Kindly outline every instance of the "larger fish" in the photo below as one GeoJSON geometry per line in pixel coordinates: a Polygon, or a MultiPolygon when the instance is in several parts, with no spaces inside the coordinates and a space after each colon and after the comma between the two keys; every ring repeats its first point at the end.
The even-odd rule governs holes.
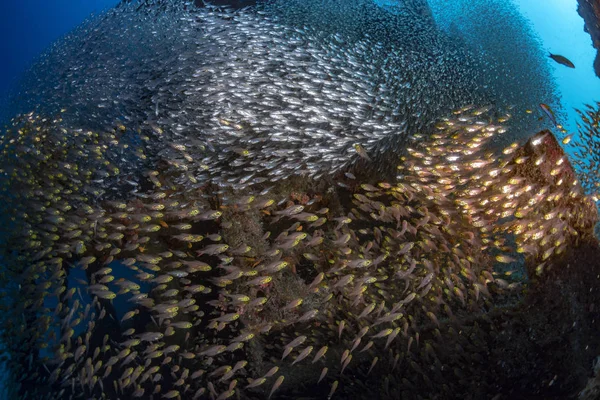
{"type": "Polygon", "coordinates": [[[564,56],[555,54],[549,53],[549,58],[553,59],[556,62],[562,65],[566,66],[570,68],[575,68],[575,66],[570,60],[565,57],[564,56]]]}

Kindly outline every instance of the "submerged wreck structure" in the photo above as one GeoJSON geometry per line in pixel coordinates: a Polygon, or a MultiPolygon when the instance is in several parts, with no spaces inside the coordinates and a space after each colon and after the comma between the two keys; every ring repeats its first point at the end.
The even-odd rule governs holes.
{"type": "Polygon", "coordinates": [[[113,134],[106,143],[96,136],[51,129],[39,118],[24,115],[3,143],[4,150],[29,148],[14,169],[3,169],[16,211],[9,220],[25,229],[15,230],[4,254],[6,283],[4,339],[13,360],[22,360],[12,372],[21,377],[20,393],[51,398],[77,397],[79,392],[100,398],[144,397],[147,392],[168,396],[264,398],[272,391],[283,397],[300,395],[320,398],[337,390],[343,398],[366,398],[376,392],[386,398],[459,397],[560,398],[583,389],[598,347],[596,325],[597,240],[594,235],[597,213],[593,199],[585,195],[557,141],[550,132],[541,132],[522,145],[512,144],[499,153],[486,153],[487,143],[503,127],[479,122],[480,111],[462,111],[456,118],[441,121],[431,138],[416,138],[401,162],[396,182],[366,182],[357,168],[332,179],[291,178],[274,185],[264,194],[217,194],[212,187],[188,189],[176,183],[185,177],[185,169],[165,162],[162,170],[147,174],[151,186],[135,200],[94,202],[88,193],[94,174],[119,175],[105,157],[121,145],[113,134]],[[97,163],[88,167],[71,158],[82,152],[97,163]]]}

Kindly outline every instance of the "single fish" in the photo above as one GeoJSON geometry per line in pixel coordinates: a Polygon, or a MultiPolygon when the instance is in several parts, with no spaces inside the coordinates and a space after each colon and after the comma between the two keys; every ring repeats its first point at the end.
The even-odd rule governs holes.
{"type": "Polygon", "coordinates": [[[555,54],[549,53],[549,57],[559,64],[566,66],[570,68],[575,68],[575,66],[570,60],[563,56],[555,54]]]}
{"type": "Polygon", "coordinates": [[[362,158],[370,162],[372,160],[369,156],[364,148],[359,144],[356,144],[353,146],[357,154],[362,158]]]}
{"type": "Polygon", "coordinates": [[[307,357],[312,351],[313,350],[313,346],[309,346],[303,350],[296,358],[292,363],[292,365],[293,365],[307,357]]]}
{"type": "Polygon", "coordinates": [[[543,103],[540,103],[540,107],[544,112],[550,119],[553,123],[555,125],[557,125],[557,122],[554,113],[551,108],[547,105],[543,103]]]}
{"type": "Polygon", "coordinates": [[[251,388],[257,387],[263,384],[267,379],[263,377],[259,378],[258,378],[252,381],[245,387],[246,389],[251,388]]]}
{"type": "Polygon", "coordinates": [[[317,362],[318,360],[324,356],[328,349],[328,346],[323,346],[316,354],[312,362],[313,363],[317,362]]]}
{"type": "Polygon", "coordinates": [[[275,391],[280,387],[284,380],[284,376],[282,375],[280,375],[277,379],[272,388],[269,394],[268,399],[270,399],[275,391]]]}
{"type": "Polygon", "coordinates": [[[328,368],[326,367],[325,366],[322,370],[319,378],[317,384],[321,382],[320,381],[324,378],[328,371],[328,368]]]}

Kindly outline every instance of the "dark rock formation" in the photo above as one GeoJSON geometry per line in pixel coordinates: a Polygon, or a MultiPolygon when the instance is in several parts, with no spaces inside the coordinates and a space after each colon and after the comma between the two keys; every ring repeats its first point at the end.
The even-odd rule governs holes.
{"type": "Polygon", "coordinates": [[[594,69],[597,76],[600,77],[600,0],[578,0],[578,12],[584,20],[585,24],[584,30],[589,33],[592,39],[593,45],[598,51],[594,63],[594,69]]]}

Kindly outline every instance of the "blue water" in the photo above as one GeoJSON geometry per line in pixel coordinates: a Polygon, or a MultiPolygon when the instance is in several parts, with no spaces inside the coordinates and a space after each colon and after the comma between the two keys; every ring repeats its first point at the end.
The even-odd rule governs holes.
{"type": "MultiPolygon", "coordinates": [[[[576,108],[582,108],[584,104],[593,104],[600,99],[600,78],[595,75],[593,68],[593,64],[596,52],[592,45],[591,37],[583,28],[583,21],[577,12],[577,2],[564,0],[516,0],[522,13],[529,19],[534,30],[541,40],[541,46],[549,52],[566,56],[576,65],[575,69],[568,68],[549,60],[553,69],[553,75],[560,94],[563,105],[567,114],[566,120],[558,121],[571,133],[576,132],[576,124],[578,117],[574,110],[576,108]]],[[[575,146],[570,146],[565,149],[568,153],[574,152],[575,146]]],[[[577,141],[576,135],[573,141],[577,141]]]]}
{"type": "Polygon", "coordinates": [[[18,79],[30,63],[45,49],[53,42],[71,30],[93,13],[97,13],[118,3],[118,0],[54,0],[50,1],[34,0],[21,0],[17,1],[0,1],[0,52],[3,56],[0,65],[0,117],[6,117],[3,112],[6,106],[6,97],[10,89],[14,87],[18,79]]]}

